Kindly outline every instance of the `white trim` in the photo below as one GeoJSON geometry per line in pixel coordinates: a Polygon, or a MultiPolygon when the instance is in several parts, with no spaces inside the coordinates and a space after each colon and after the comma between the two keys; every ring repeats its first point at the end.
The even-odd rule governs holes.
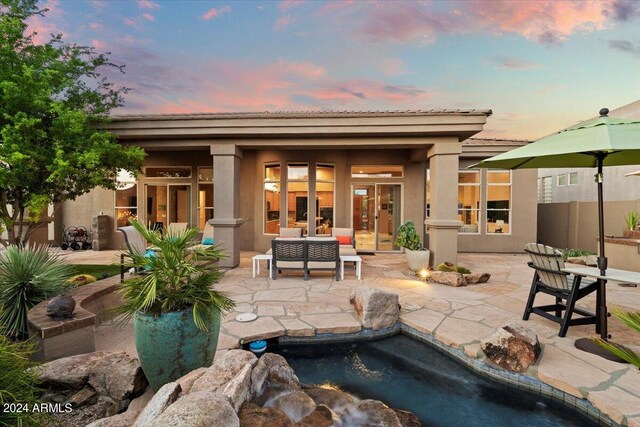
{"type": "Polygon", "coordinates": [[[567,174],[558,174],[556,178],[556,186],[558,187],[562,187],[567,186],[568,181],[568,177],[567,174]],[[565,178],[565,183],[563,184],[559,183],[561,178],[565,178]]]}

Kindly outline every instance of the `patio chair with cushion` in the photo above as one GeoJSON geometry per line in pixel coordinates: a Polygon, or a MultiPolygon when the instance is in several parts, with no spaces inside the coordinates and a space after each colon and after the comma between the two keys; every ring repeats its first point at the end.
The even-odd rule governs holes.
{"type": "Polygon", "coordinates": [[[178,234],[183,232],[187,230],[188,224],[185,222],[171,222],[167,228],[167,234],[172,235],[178,234]]]}
{"type": "MultiPolygon", "coordinates": [[[[280,228],[279,234],[279,238],[302,238],[302,229],[300,228],[280,228]]],[[[266,253],[267,255],[271,255],[272,253],[272,248],[270,248],[266,253]]]]}
{"type": "Polygon", "coordinates": [[[307,271],[314,270],[325,270],[334,271],[335,273],[336,280],[340,280],[340,253],[339,244],[336,238],[316,237],[309,237],[306,239],[307,247],[307,271]]]}
{"type": "Polygon", "coordinates": [[[571,275],[564,271],[564,263],[561,252],[551,247],[535,243],[530,243],[525,246],[525,250],[532,260],[527,264],[535,270],[530,292],[522,320],[528,320],[531,313],[537,314],[560,324],[559,337],[565,337],[569,326],[591,324],[597,324],[597,314],[575,307],[577,301],[597,290],[598,282],[581,283],[581,277],[571,275]],[[536,295],[541,292],[555,297],[555,304],[533,306],[536,295]],[[573,319],[574,312],[583,317],[573,319]]]}
{"type": "MultiPolygon", "coordinates": [[[[126,226],[120,227],[117,230],[123,233],[125,243],[129,252],[140,255],[144,255],[147,250],[147,243],[139,232],[132,226],[126,226]]],[[[121,264],[121,269],[120,273],[121,281],[124,281],[125,267],[124,259],[126,254],[122,253],[120,258],[121,264]]]]}
{"type": "Polygon", "coordinates": [[[340,255],[345,256],[353,256],[357,255],[356,249],[356,244],[354,230],[353,228],[332,228],[332,237],[334,237],[338,240],[339,244],[340,251],[340,255]]]}
{"type": "Polygon", "coordinates": [[[201,245],[207,247],[215,245],[214,231],[214,227],[212,225],[206,224],[204,229],[202,238],[201,245]]]}
{"type": "Polygon", "coordinates": [[[304,270],[304,278],[307,279],[306,258],[307,245],[305,239],[281,238],[276,238],[272,240],[272,266],[271,270],[274,281],[278,273],[282,270],[304,270]]]}

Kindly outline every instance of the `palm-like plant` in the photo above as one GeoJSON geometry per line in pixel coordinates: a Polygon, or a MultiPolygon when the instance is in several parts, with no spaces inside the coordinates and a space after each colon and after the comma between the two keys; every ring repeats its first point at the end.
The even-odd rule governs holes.
{"type": "MultiPolygon", "coordinates": [[[[623,345],[607,341],[600,338],[595,338],[594,341],[600,346],[615,355],[639,368],[640,368],[640,354],[629,348],[623,345]]],[[[612,315],[620,320],[635,331],[640,333],[640,312],[627,312],[617,308],[612,308],[612,315]]]]}
{"type": "Polygon", "coordinates": [[[27,311],[39,303],[63,292],[71,285],[67,281],[72,273],[72,267],[61,260],[58,255],[51,254],[46,246],[34,246],[26,247],[8,246],[6,251],[0,254],[0,333],[18,339],[22,339],[28,337],[27,318],[27,311]]]}
{"type": "Polygon", "coordinates": [[[153,251],[145,253],[126,253],[127,267],[145,272],[125,281],[119,291],[123,297],[123,305],[116,309],[122,323],[127,323],[135,313],[139,312],[154,316],[158,316],[164,313],[181,311],[191,308],[193,312],[193,320],[198,328],[206,331],[211,323],[213,311],[217,310],[223,313],[234,308],[234,302],[223,293],[214,290],[212,286],[219,281],[222,274],[213,263],[225,255],[217,246],[192,245],[199,230],[192,228],[177,232],[168,231],[164,237],[158,230],[152,230],[135,220],[130,220],[131,225],[153,246],[153,251]]]}

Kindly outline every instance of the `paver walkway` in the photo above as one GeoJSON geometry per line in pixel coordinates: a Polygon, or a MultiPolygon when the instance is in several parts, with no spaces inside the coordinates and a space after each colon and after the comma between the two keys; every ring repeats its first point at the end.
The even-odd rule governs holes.
{"type": "MultiPolygon", "coordinates": [[[[361,330],[347,297],[354,288],[365,285],[399,293],[402,310],[401,321],[417,330],[432,334],[441,342],[464,351],[468,356],[482,358],[479,341],[497,327],[509,321],[520,321],[532,278],[532,271],[526,266],[527,256],[502,254],[460,254],[458,262],[474,272],[489,272],[492,276],[488,283],[460,288],[422,282],[412,276],[402,255],[381,254],[363,257],[363,281],[356,280],[352,270],[346,271],[346,280],[335,282],[329,274],[313,272],[306,283],[297,273],[286,273],[275,281],[267,278],[263,268],[261,277],[251,279],[251,253],[243,253],[240,266],[227,272],[216,288],[228,293],[237,303],[236,311],[227,315],[223,323],[219,344],[219,353],[248,341],[285,335],[296,336],[311,336],[321,333],[347,333],[361,330]],[[255,312],[259,319],[250,323],[239,323],[233,319],[240,312],[255,312]]],[[[558,338],[559,325],[533,314],[530,320],[522,323],[536,332],[543,347],[541,359],[525,373],[575,396],[587,399],[619,424],[640,427],[640,371],[628,365],[614,363],[573,348],[574,339],[595,334],[593,326],[572,326],[566,338],[558,338]]],[[[108,322],[98,328],[96,339],[97,350],[126,350],[135,356],[131,326],[116,330],[108,322]]],[[[625,288],[608,284],[608,306],[619,306],[640,311],[640,288],[625,288]]],[[[613,340],[640,348],[640,337],[612,318],[609,325],[613,340]]],[[[594,310],[595,297],[579,301],[594,310]]]]}

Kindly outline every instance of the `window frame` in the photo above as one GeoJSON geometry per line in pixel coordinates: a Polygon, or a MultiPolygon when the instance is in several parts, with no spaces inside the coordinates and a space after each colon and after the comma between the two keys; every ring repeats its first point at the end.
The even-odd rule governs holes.
{"type": "Polygon", "coordinates": [[[569,186],[573,186],[578,185],[578,179],[579,177],[578,172],[571,172],[569,173],[568,174],[567,185],[569,186]],[[575,179],[575,183],[572,184],[571,181],[571,176],[575,176],[576,180],[575,179]]]}
{"type": "Polygon", "coordinates": [[[152,166],[144,166],[143,170],[145,178],[149,178],[149,179],[153,180],[160,179],[158,180],[175,179],[193,179],[193,167],[189,166],[177,165],[178,166],[170,165],[154,165],[152,166]],[[150,169],[160,169],[162,168],[168,168],[181,169],[179,168],[189,169],[189,176],[180,177],[168,176],[170,177],[164,176],[148,176],[146,172],[150,169]]]}
{"type": "MultiPolygon", "coordinates": [[[[458,192],[460,186],[478,187],[478,208],[473,208],[469,209],[459,208],[457,210],[457,214],[463,215],[461,212],[466,211],[472,212],[477,211],[477,232],[470,232],[462,231],[463,226],[468,225],[474,225],[472,224],[463,224],[458,230],[458,234],[467,235],[477,235],[481,234],[482,216],[482,185],[483,181],[481,169],[460,169],[458,172],[458,192]],[[461,183],[459,177],[461,173],[477,173],[478,177],[478,183],[461,183]]],[[[458,200],[458,205],[460,204],[458,200]]]]}
{"type": "MultiPolygon", "coordinates": [[[[213,166],[197,166],[197,180],[196,187],[198,196],[197,198],[196,209],[198,212],[198,221],[199,219],[199,212],[201,208],[200,203],[199,190],[200,192],[200,185],[211,185],[215,196],[215,188],[213,174],[213,166]],[[202,181],[200,178],[201,175],[200,172],[201,169],[212,169],[212,181],[202,181]]],[[[215,214],[215,200],[212,201],[212,206],[206,206],[202,207],[205,211],[210,210],[212,211],[212,219],[215,214]]],[[[200,229],[201,232],[205,229],[200,229]]]]}
{"type": "MultiPolygon", "coordinates": [[[[262,229],[263,235],[268,236],[278,236],[280,233],[267,233],[266,226],[267,228],[267,218],[266,195],[266,189],[265,187],[267,183],[273,183],[279,186],[281,185],[282,175],[282,166],[280,162],[267,162],[263,164],[262,193],[262,220],[263,224],[262,229]],[[279,180],[267,179],[267,169],[270,167],[278,167],[280,170],[280,175],[279,180]]],[[[278,223],[278,228],[282,227],[281,226],[281,218],[279,218],[278,223]]],[[[280,215],[282,213],[282,209],[280,207],[279,211],[280,215]]],[[[279,198],[282,193],[282,189],[280,189],[279,198]]]]}
{"type": "Polygon", "coordinates": [[[485,234],[493,236],[498,235],[512,235],[513,231],[513,170],[492,169],[487,171],[486,190],[486,196],[484,209],[486,214],[485,230],[485,234]],[[488,208],[489,198],[489,190],[490,186],[509,186],[509,209],[492,209],[488,208]],[[509,232],[495,233],[488,232],[489,218],[489,211],[496,212],[507,212],[509,220],[508,224],[509,228],[509,232]],[[509,183],[490,183],[489,174],[494,173],[509,173],[509,183]]]}
{"type": "MultiPolygon", "coordinates": [[[[286,226],[288,227],[288,223],[289,219],[288,215],[289,209],[289,183],[307,183],[307,189],[306,191],[307,195],[307,214],[308,214],[310,203],[309,199],[310,197],[310,192],[311,166],[309,162],[297,161],[288,161],[286,164],[285,187],[286,191],[285,206],[285,219],[287,223],[286,226]],[[307,179],[289,179],[289,166],[302,166],[306,164],[307,170],[307,179]]],[[[302,236],[309,236],[309,219],[307,215],[307,232],[305,235],[303,232],[302,236]]],[[[315,174],[315,167],[314,172],[315,174]]],[[[314,201],[315,204],[315,198],[314,201]]]]}
{"type": "MultiPolygon", "coordinates": [[[[319,197],[318,194],[318,183],[331,183],[333,186],[332,192],[333,200],[332,207],[333,211],[333,215],[331,228],[336,228],[335,220],[336,218],[336,165],[332,163],[326,163],[317,163],[314,165],[315,187],[315,197],[319,197]],[[333,170],[333,180],[318,179],[318,167],[331,167],[333,170]]],[[[319,212],[316,212],[316,216],[319,216],[319,212]]]]}
{"type": "Polygon", "coordinates": [[[556,180],[556,186],[559,187],[563,187],[567,186],[568,179],[567,174],[558,174],[556,180]],[[560,181],[562,177],[565,180],[563,184],[562,185],[560,181]]]}

